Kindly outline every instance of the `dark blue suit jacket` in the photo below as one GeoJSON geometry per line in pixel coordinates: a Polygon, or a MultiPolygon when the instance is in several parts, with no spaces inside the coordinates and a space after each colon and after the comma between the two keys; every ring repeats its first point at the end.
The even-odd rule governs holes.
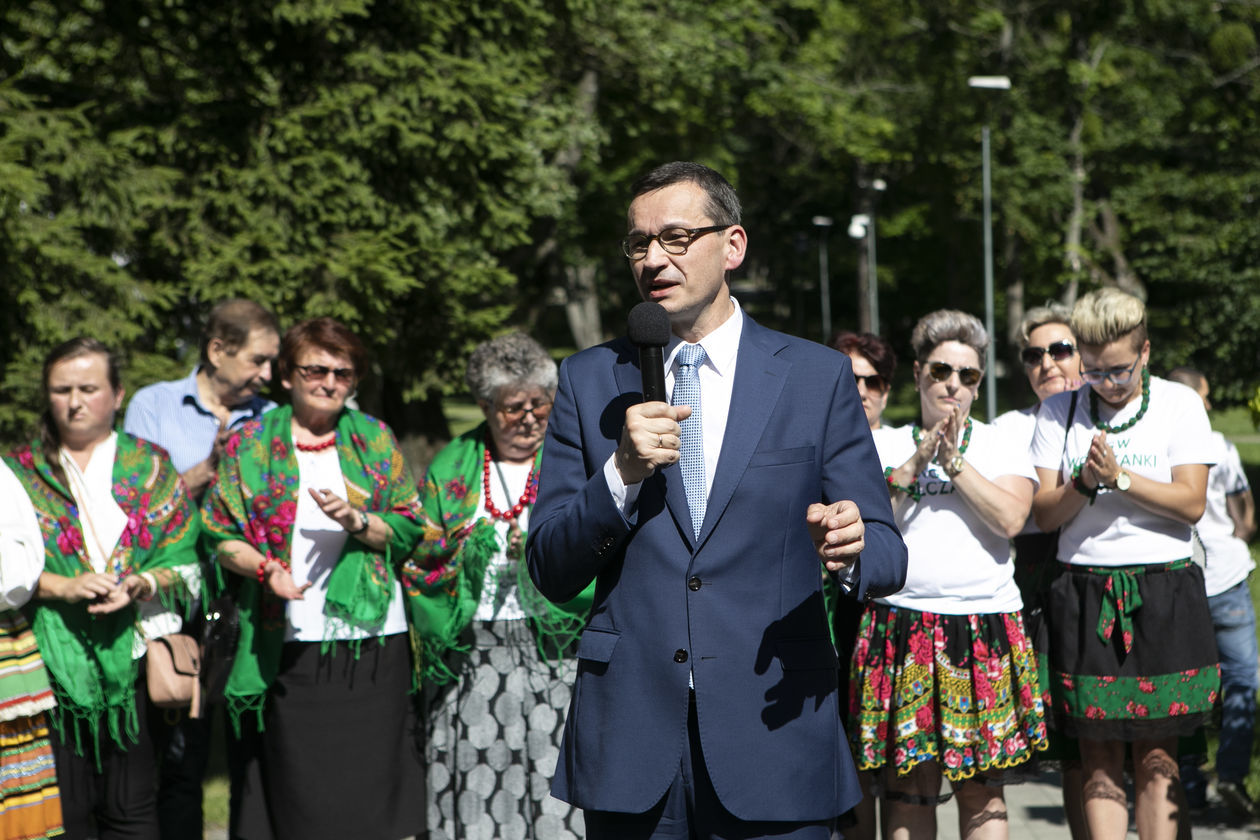
{"type": "Polygon", "coordinates": [[[836,654],[830,640],[821,587],[822,569],[804,519],[810,503],[849,499],[858,503],[867,527],[857,597],[892,593],[904,583],[907,552],[894,523],[889,497],[846,355],[763,328],[745,318],[728,421],[699,540],[694,539],[681,474],[675,464],[644,481],[631,523],[616,509],[602,471],[617,446],[627,406],[642,400],[637,351],[624,338],[580,353],[565,361],[544,448],[538,500],[532,513],[527,555],[532,578],[547,598],[564,602],[596,579],[594,610],[579,643],[577,677],[552,793],[581,808],[641,814],[656,804],[676,777],[687,741],[688,675],[692,670],[702,753],[723,806],[741,820],[828,820],[861,799],[840,716],[836,654]]]}

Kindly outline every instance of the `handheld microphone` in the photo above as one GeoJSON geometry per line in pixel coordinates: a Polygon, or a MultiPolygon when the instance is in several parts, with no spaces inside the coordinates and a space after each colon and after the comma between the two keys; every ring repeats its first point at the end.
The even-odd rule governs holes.
{"type": "Polygon", "coordinates": [[[667,401],[665,383],[663,350],[670,340],[671,328],[668,313],[659,303],[645,301],[634,306],[628,315],[628,336],[631,342],[639,348],[644,401],[667,401]]]}

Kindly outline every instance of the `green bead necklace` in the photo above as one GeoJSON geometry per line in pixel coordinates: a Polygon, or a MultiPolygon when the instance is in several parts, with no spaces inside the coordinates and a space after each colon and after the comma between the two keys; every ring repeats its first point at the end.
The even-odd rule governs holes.
{"type": "Polygon", "coordinates": [[[1090,390],[1090,414],[1091,422],[1100,430],[1109,434],[1120,433],[1125,431],[1134,426],[1146,414],[1150,401],[1150,376],[1149,369],[1144,367],[1141,374],[1142,388],[1142,396],[1139,410],[1133,417],[1124,423],[1117,426],[1111,426],[1101,421],[1098,414],[1098,396],[1092,387],[1090,390]]]}

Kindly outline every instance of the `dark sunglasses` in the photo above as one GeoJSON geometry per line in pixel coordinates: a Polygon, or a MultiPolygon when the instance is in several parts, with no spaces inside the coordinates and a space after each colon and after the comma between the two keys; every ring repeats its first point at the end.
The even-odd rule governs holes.
{"type": "Polygon", "coordinates": [[[855,383],[864,383],[867,390],[881,391],[885,390],[887,386],[885,380],[881,375],[877,374],[863,376],[854,374],[855,383]]]}
{"type": "Polygon", "coordinates": [[[321,365],[294,365],[295,370],[307,381],[323,381],[331,372],[337,380],[348,383],[354,381],[354,368],[332,368],[321,365]]]}
{"type": "Polygon", "coordinates": [[[1070,342],[1063,340],[1052,343],[1046,347],[1030,346],[1021,351],[1021,360],[1026,367],[1034,367],[1041,364],[1044,355],[1048,353],[1053,361],[1059,362],[1071,358],[1076,352],[1074,345],[1070,342]]]}
{"type": "Polygon", "coordinates": [[[955,368],[945,362],[931,362],[927,369],[930,376],[934,381],[941,382],[948,380],[952,373],[957,372],[961,384],[967,387],[976,386],[982,377],[982,371],[976,368],[970,367],[955,368]]]}

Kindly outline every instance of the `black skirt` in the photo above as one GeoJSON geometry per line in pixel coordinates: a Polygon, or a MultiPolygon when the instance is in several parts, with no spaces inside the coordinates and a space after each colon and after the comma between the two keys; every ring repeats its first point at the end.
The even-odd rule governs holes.
{"type": "Polygon", "coordinates": [[[279,673],[268,695],[263,728],[246,746],[245,777],[234,817],[234,835],[247,840],[339,840],[351,837],[367,840],[395,840],[425,832],[423,754],[414,701],[410,695],[412,667],[407,633],[363,640],[357,661],[351,645],[339,642],[326,656],[320,653],[321,643],[288,642],[284,645],[279,673]]]}
{"type": "Polygon", "coordinates": [[[1049,682],[1052,699],[1052,725],[1068,735],[1087,739],[1128,741],[1190,735],[1204,723],[1219,693],[1219,663],[1201,568],[1187,561],[1112,568],[1070,565],[1052,585],[1046,615],[1050,640],[1049,682]]]}

